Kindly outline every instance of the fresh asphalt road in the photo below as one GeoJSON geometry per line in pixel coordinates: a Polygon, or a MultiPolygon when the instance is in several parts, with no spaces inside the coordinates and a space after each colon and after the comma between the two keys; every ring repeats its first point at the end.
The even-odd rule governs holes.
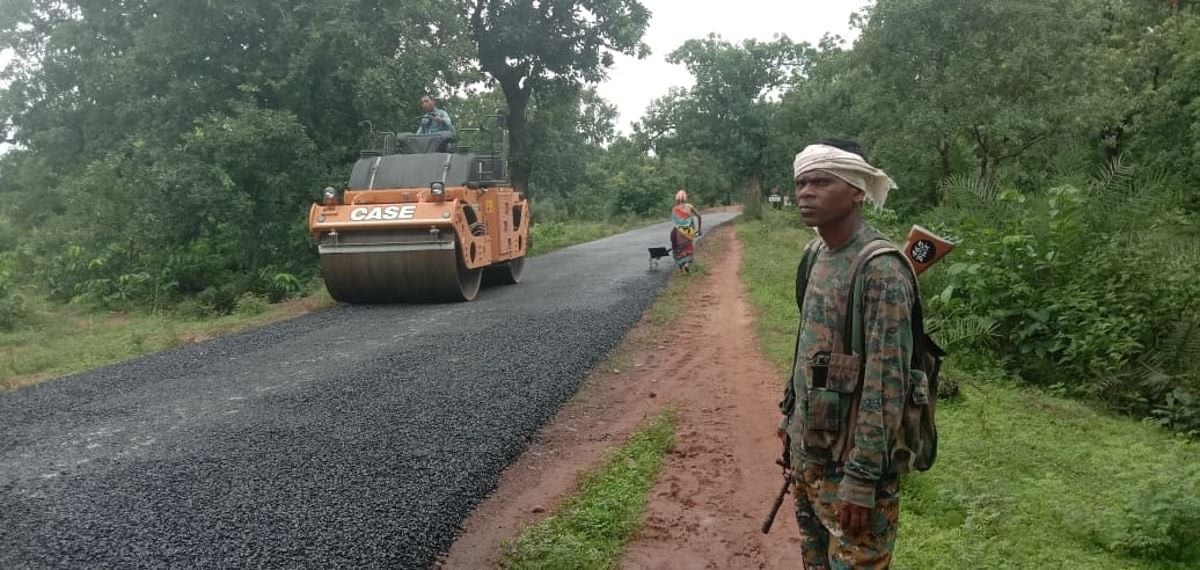
{"type": "MultiPolygon", "coordinates": [[[[589,369],[615,347],[657,295],[675,265],[667,257],[651,272],[646,247],[668,245],[669,224],[661,224],[529,259],[523,284],[484,289],[473,303],[434,305],[340,306],[256,329],[0,395],[0,568],[426,568],[451,544],[468,512],[495,487],[500,474],[559,407],[575,393],[589,369]]],[[[707,230],[733,217],[715,212],[704,217],[707,230]]]]}

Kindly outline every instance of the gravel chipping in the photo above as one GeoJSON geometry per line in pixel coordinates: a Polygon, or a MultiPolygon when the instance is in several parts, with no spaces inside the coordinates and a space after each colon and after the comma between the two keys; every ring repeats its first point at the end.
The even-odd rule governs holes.
{"type": "MultiPolygon", "coordinates": [[[[650,272],[646,247],[668,245],[669,224],[659,225],[529,259],[522,285],[485,288],[474,302],[444,305],[340,306],[235,335],[193,345],[0,395],[0,568],[427,568],[452,543],[469,511],[493,490],[503,470],[577,389],[589,370],[614,348],[660,292],[674,266],[668,257],[650,272]]],[[[732,214],[709,214],[704,224],[711,230],[732,214]]]]}

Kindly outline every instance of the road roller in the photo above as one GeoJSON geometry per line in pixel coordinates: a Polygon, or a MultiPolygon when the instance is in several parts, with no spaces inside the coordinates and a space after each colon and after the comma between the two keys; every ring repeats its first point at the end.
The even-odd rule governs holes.
{"type": "Polygon", "coordinates": [[[308,226],[318,248],[321,274],[332,299],[350,304],[473,301],[484,281],[516,285],[522,278],[528,245],[530,214],[526,197],[511,185],[507,173],[507,134],[503,115],[496,115],[496,125],[435,134],[377,133],[383,140],[382,149],[362,151],[342,189],[325,188],[321,201],[311,206],[308,226]],[[486,151],[478,152],[458,141],[465,133],[490,139],[486,151]]]}

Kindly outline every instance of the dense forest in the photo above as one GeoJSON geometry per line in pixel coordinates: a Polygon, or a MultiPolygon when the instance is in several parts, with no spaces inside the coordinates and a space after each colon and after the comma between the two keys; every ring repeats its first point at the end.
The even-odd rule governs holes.
{"type": "Polygon", "coordinates": [[[461,127],[505,107],[510,117],[514,179],[533,200],[535,223],[663,215],[675,189],[683,185],[697,204],[745,203],[748,216],[759,216],[766,191],[791,192],[791,158],[807,143],[822,137],[854,138],[899,183],[887,210],[871,216],[894,235],[916,222],[960,241],[961,247],[922,283],[933,325],[960,365],[1008,374],[1191,434],[1200,434],[1200,9],[1188,0],[878,0],[854,17],[855,41],[828,35],[814,46],[781,35],[770,41],[731,42],[716,36],[691,39],[666,56],[692,73],[695,84],[654,101],[627,136],[615,134],[616,109],[595,92],[617,54],[646,56],[642,36],[653,16],[636,0],[202,0],[0,0],[0,48],[16,55],[0,75],[0,137],[14,147],[0,158],[0,329],[32,326],[27,307],[36,298],[94,308],[228,312],[247,293],[276,301],[303,293],[316,273],[315,251],[305,231],[305,211],[326,184],[340,184],[371,130],[411,130],[422,93],[436,94],[461,127]]]}

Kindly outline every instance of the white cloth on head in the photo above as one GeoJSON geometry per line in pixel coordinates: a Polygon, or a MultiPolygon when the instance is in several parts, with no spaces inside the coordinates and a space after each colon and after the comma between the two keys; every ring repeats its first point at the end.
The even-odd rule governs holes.
{"type": "Polygon", "coordinates": [[[868,199],[874,203],[877,209],[881,209],[886,201],[889,191],[897,187],[893,180],[883,171],[870,165],[860,156],[829,145],[810,145],[796,155],[794,163],[794,178],[798,178],[802,174],[815,170],[825,171],[841,179],[852,186],[863,191],[868,199]]]}

